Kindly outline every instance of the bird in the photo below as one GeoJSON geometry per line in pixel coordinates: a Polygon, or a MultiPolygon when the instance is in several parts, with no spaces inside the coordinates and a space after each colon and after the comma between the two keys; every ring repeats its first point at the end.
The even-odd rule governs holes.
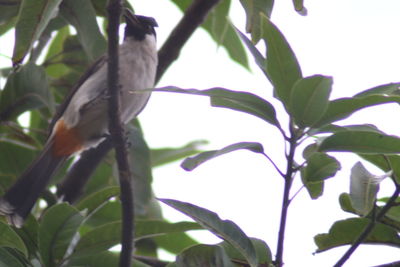
{"type": "MultiPolygon", "coordinates": [[[[0,215],[6,216],[8,223],[18,228],[22,227],[27,216],[57,170],[67,159],[91,148],[95,147],[108,136],[108,116],[107,55],[103,55],[95,62],[88,69],[79,80],[59,107],[51,123],[48,138],[42,150],[37,157],[0,199],[0,215]]],[[[122,12],[126,22],[123,42],[120,44],[118,53],[119,57],[120,115],[122,123],[126,124],[140,113],[147,103],[151,93],[148,89],[154,86],[156,72],[158,61],[156,43],[156,33],[154,28],[158,26],[155,19],[151,17],[136,15],[127,9],[122,12]]]]}

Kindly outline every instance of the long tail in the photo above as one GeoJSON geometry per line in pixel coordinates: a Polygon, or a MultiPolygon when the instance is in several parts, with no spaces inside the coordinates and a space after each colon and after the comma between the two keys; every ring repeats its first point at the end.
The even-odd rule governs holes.
{"type": "Polygon", "coordinates": [[[67,156],[55,156],[53,152],[53,146],[54,142],[48,142],[39,156],[33,161],[29,167],[19,178],[16,182],[5,194],[0,200],[0,214],[7,216],[7,221],[17,227],[22,227],[25,218],[27,217],[40,195],[44,190],[57,169],[66,160],[67,156]]]}

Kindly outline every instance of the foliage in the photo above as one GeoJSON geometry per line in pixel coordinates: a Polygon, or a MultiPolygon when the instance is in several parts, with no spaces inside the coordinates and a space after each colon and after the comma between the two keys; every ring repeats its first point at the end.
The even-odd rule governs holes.
{"type": "MultiPolygon", "coordinates": [[[[400,247],[399,233],[400,229],[399,202],[400,180],[400,138],[384,133],[372,125],[345,125],[337,123],[364,108],[387,103],[400,103],[398,83],[381,85],[347,98],[330,99],[333,78],[317,74],[304,77],[295,53],[284,36],[269,18],[273,9],[273,0],[240,0],[247,16],[246,29],[251,35],[251,40],[231,24],[228,18],[230,0],[223,0],[210,14],[203,26],[215,41],[226,49],[233,60],[248,68],[245,47],[273,86],[274,94],[286,111],[286,118],[282,121],[277,118],[275,107],[268,100],[247,92],[238,92],[223,88],[213,88],[204,90],[169,87],[155,90],[209,97],[212,106],[245,113],[277,129],[286,143],[287,168],[280,170],[259,142],[243,142],[232,144],[218,150],[199,151],[197,142],[192,142],[179,148],[149,149],[137,120],[130,125],[131,159],[134,163],[136,222],[136,249],[134,266],[212,266],[282,266],[285,235],[285,223],[290,203],[291,186],[294,179],[301,179],[312,199],[318,199],[323,193],[324,180],[334,177],[342,165],[329,152],[348,152],[358,155],[384,171],[393,181],[394,194],[377,202],[376,197],[380,180],[358,165],[352,175],[359,177],[361,186],[354,182],[351,192],[340,196],[340,205],[343,210],[352,214],[351,218],[335,222],[328,233],[314,236],[319,252],[349,244],[353,250],[361,243],[371,243],[400,247]],[[274,166],[285,185],[282,219],[275,259],[266,242],[246,235],[234,222],[222,219],[215,213],[205,208],[172,199],[156,199],[151,188],[151,168],[190,156],[183,161],[182,167],[189,171],[214,158],[240,149],[244,149],[266,157],[274,166]],[[158,200],[190,216],[195,222],[170,223],[162,217],[158,200]],[[214,245],[200,244],[187,235],[185,231],[206,229],[224,241],[214,245]],[[158,260],[157,249],[163,249],[176,255],[176,261],[168,263],[158,260]],[[264,53],[255,46],[261,40],[267,45],[264,53]],[[282,126],[288,118],[288,127],[282,126]],[[362,183],[365,176],[368,186],[362,183]]],[[[0,72],[8,80],[0,92],[0,193],[9,187],[40,149],[46,137],[45,129],[55,109],[86,67],[105,51],[106,42],[95,16],[105,17],[105,0],[78,1],[10,0],[0,4],[0,35],[15,28],[16,38],[12,60],[13,68],[0,72]],[[17,116],[30,110],[30,122],[28,132],[17,123],[17,116]],[[39,55],[45,60],[38,64],[39,55]],[[71,26],[75,29],[76,35],[71,33],[71,26]]],[[[72,205],[65,202],[56,204],[56,195],[48,191],[43,194],[44,205],[38,204],[22,229],[16,229],[0,220],[0,266],[117,266],[119,252],[111,249],[120,242],[121,222],[119,191],[114,175],[115,161],[109,154],[99,167],[77,201],[72,205]]],[[[303,1],[293,0],[295,10],[302,14],[306,12],[303,1]]],[[[183,11],[189,6],[190,1],[172,1],[183,11]]],[[[67,165],[58,178],[68,173],[67,165]]],[[[344,255],[342,262],[351,256],[344,255]]]]}

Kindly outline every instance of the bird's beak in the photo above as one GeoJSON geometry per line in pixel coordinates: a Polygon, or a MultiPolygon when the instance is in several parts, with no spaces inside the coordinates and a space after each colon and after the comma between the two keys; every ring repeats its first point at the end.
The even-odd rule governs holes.
{"type": "Polygon", "coordinates": [[[124,8],[122,13],[126,21],[126,23],[128,23],[133,26],[137,26],[141,24],[140,23],[138,19],[132,12],[132,11],[126,8],[124,8]]]}

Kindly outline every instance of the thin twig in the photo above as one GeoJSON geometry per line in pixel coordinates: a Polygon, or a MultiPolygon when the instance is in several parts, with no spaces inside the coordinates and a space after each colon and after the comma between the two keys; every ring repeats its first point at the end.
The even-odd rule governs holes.
{"type": "Polygon", "coordinates": [[[285,236],[286,225],[288,210],[290,203],[290,191],[292,184],[294,173],[294,167],[293,169],[295,152],[297,147],[297,141],[298,141],[296,132],[294,128],[292,120],[289,124],[290,130],[291,135],[289,141],[289,152],[287,155],[287,167],[285,177],[284,193],[283,196],[280,221],[280,225],[278,235],[278,240],[276,256],[275,262],[275,266],[280,267],[284,264],[283,260],[283,256],[285,236]]]}
{"type": "Polygon", "coordinates": [[[122,247],[119,262],[119,267],[126,267],[131,266],[134,243],[134,199],[131,180],[131,174],[125,140],[124,128],[120,116],[119,81],[118,68],[119,70],[118,46],[119,41],[118,34],[122,3],[121,0],[110,0],[107,7],[109,23],[108,26],[108,71],[109,117],[109,130],[115,149],[118,168],[121,194],[122,214],[122,224],[121,243],[122,247]]]}

